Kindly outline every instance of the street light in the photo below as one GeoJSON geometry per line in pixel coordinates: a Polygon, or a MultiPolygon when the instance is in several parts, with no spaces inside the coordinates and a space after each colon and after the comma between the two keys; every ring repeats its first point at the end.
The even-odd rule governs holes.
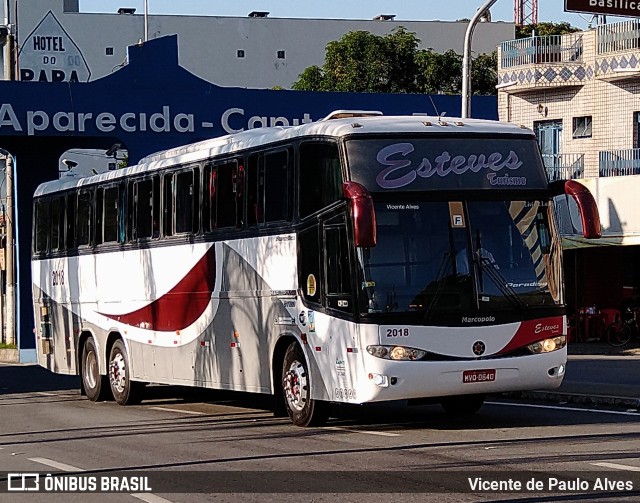
{"type": "Polygon", "coordinates": [[[0,147],[0,158],[4,158],[5,162],[6,190],[7,207],[6,214],[6,264],[6,280],[7,284],[6,295],[6,333],[5,342],[8,344],[15,344],[15,287],[14,264],[14,212],[13,189],[13,180],[14,158],[9,152],[0,147]]]}
{"type": "Polygon", "coordinates": [[[144,0],[144,39],[146,43],[148,40],[148,0],[144,0]]]}
{"type": "Polygon", "coordinates": [[[462,103],[461,118],[468,118],[471,113],[471,79],[470,75],[471,57],[471,43],[474,29],[476,25],[482,18],[490,20],[489,8],[498,0],[487,0],[476,12],[470,21],[467,28],[465,36],[463,63],[462,90],[462,103]]]}

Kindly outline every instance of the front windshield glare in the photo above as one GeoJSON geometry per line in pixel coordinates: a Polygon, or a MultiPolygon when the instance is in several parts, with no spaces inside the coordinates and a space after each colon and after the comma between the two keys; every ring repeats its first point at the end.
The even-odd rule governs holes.
{"type": "Polygon", "coordinates": [[[474,201],[463,203],[437,202],[376,203],[378,243],[376,247],[359,251],[362,268],[363,313],[388,312],[423,312],[427,317],[443,312],[502,309],[527,309],[534,306],[553,305],[560,301],[555,279],[558,275],[557,247],[552,246],[553,235],[548,216],[550,210],[547,204],[537,201],[474,201]],[[462,222],[454,223],[451,204],[457,204],[464,215],[462,222]]]}

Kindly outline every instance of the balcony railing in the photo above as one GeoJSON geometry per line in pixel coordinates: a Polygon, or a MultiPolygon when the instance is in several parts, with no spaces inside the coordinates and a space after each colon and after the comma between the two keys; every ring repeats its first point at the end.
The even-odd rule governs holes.
{"type": "Polygon", "coordinates": [[[599,25],[597,29],[597,54],[603,54],[624,51],[638,50],[640,47],[640,20],[633,20],[614,24],[599,25]]]}
{"type": "Polygon", "coordinates": [[[640,147],[633,149],[625,149],[606,151],[599,152],[599,173],[600,177],[633,175],[640,174],[640,147]]]}
{"type": "Polygon", "coordinates": [[[535,64],[570,63],[581,63],[583,51],[582,34],[569,34],[567,35],[555,35],[543,37],[532,37],[501,42],[500,61],[500,68],[507,68],[535,64]]]}
{"type": "Polygon", "coordinates": [[[580,178],[584,178],[584,154],[572,153],[564,154],[552,154],[542,155],[544,164],[547,172],[547,176],[550,182],[560,180],[564,180],[580,178]]]}

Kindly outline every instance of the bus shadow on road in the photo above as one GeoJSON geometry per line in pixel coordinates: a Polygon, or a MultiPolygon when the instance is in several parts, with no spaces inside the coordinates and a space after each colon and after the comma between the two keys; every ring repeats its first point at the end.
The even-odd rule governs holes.
{"type": "Polygon", "coordinates": [[[35,392],[47,392],[69,390],[80,390],[80,380],[79,376],[74,376],[55,374],[37,365],[0,365],[0,395],[35,392]]]}

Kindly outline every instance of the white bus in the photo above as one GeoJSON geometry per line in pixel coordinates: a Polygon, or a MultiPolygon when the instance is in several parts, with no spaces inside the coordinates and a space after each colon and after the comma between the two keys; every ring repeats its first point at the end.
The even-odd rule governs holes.
{"type": "MultiPolygon", "coordinates": [[[[317,425],[326,420],[329,402],[358,404],[396,400],[433,399],[455,414],[477,412],[487,393],[559,387],[567,360],[560,243],[553,212],[554,186],[548,183],[534,134],[526,128],[491,121],[418,117],[386,117],[374,112],[343,112],[303,126],[257,129],[164,151],[142,159],[138,165],[82,179],[63,179],[39,185],[34,197],[32,274],[38,362],[54,372],[80,375],[83,391],[91,401],[112,397],[122,405],[140,402],[145,383],[176,384],[274,395],[275,413],[288,414],[295,425],[317,425]]],[[[561,182],[560,191],[572,195],[581,210],[585,237],[597,237],[600,224],[592,195],[576,181],[561,182]]]]}

